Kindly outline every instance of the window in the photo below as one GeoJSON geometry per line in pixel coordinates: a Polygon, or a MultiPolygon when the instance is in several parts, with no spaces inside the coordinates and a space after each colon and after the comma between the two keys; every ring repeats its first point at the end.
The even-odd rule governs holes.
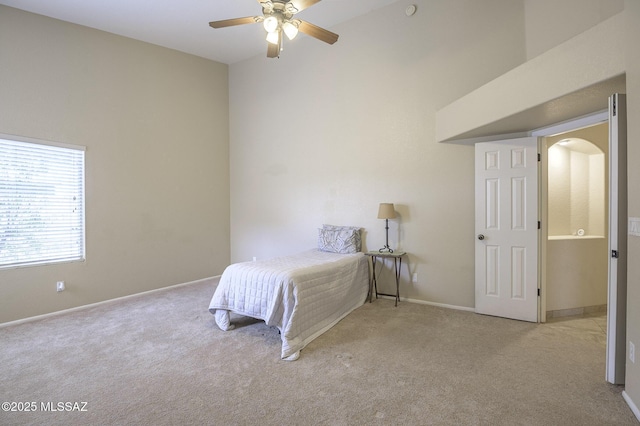
{"type": "Polygon", "coordinates": [[[0,268],[83,260],[85,256],[84,203],[84,148],[54,145],[5,139],[0,134],[0,268]]]}

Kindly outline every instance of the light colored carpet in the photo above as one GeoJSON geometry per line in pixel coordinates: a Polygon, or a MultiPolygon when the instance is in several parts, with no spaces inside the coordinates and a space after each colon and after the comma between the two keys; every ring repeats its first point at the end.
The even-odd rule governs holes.
{"type": "Polygon", "coordinates": [[[599,319],[565,320],[539,325],[408,303],[393,307],[393,301],[382,299],[363,305],[304,349],[298,362],[281,362],[279,331],[253,319],[243,318],[234,331],[220,332],[207,309],[216,281],[190,285],[28,323],[0,328],[0,401],[36,402],[36,412],[0,412],[1,425],[135,425],[188,425],[192,424],[267,425],[300,424],[346,425],[632,425],[639,424],[620,395],[622,388],[604,382],[604,333],[599,319]],[[86,412],[43,412],[41,403],[86,402],[86,412]]]}

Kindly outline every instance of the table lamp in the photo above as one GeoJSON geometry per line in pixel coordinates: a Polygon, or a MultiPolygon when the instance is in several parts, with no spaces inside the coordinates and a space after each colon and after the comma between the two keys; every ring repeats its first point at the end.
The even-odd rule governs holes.
{"type": "Polygon", "coordinates": [[[393,250],[389,247],[388,236],[388,232],[389,228],[388,224],[388,220],[396,217],[396,214],[393,203],[380,203],[379,208],[378,215],[378,219],[385,219],[386,243],[384,247],[378,250],[381,253],[393,253],[393,250]]]}

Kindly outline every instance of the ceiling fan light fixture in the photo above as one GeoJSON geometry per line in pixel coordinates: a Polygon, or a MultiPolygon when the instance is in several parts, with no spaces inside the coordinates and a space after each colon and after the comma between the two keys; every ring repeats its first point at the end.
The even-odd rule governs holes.
{"type": "Polygon", "coordinates": [[[278,19],[274,16],[270,16],[263,20],[263,25],[265,29],[268,33],[271,33],[275,31],[278,27],[278,19]]]}
{"type": "Polygon", "coordinates": [[[240,18],[226,19],[209,22],[209,26],[215,29],[247,24],[262,23],[266,32],[267,48],[267,58],[274,58],[279,57],[279,52],[283,50],[284,39],[283,32],[292,41],[300,31],[305,34],[328,44],[334,44],[340,36],[332,32],[300,19],[294,19],[295,14],[321,1],[322,0],[257,0],[262,8],[262,16],[249,16],[240,18]]]}
{"type": "Polygon", "coordinates": [[[294,22],[296,21],[286,21],[283,25],[282,27],[289,40],[293,40],[296,36],[298,33],[298,25],[294,22]]]}
{"type": "Polygon", "coordinates": [[[279,31],[273,31],[267,33],[266,39],[269,43],[277,45],[279,42],[280,37],[279,36],[279,31]]]}

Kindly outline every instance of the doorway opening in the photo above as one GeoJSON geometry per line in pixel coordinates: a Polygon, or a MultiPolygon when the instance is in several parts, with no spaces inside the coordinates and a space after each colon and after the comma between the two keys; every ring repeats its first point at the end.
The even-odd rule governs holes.
{"type": "MultiPolygon", "coordinates": [[[[591,234],[595,237],[599,237],[596,225],[603,216],[606,225],[602,232],[602,236],[608,247],[601,258],[607,260],[606,337],[606,381],[615,384],[624,384],[626,341],[626,267],[627,261],[625,249],[626,245],[627,212],[626,201],[627,197],[626,174],[626,97],[622,94],[614,94],[609,99],[609,109],[600,113],[532,132],[534,136],[540,137],[540,153],[543,160],[540,164],[540,175],[541,183],[539,216],[542,220],[539,262],[541,296],[539,302],[539,322],[546,322],[547,311],[555,314],[553,305],[555,301],[547,297],[553,290],[547,283],[549,263],[548,250],[554,242],[549,240],[548,236],[555,236],[549,232],[550,224],[548,206],[549,196],[548,183],[548,148],[561,141],[569,142],[572,138],[588,140],[598,146],[608,160],[603,167],[605,176],[604,193],[606,201],[603,214],[594,214],[592,218],[582,215],[580,220],[588,230],[569,219],[569,231],[564,230],[557,234],[568,232],[582,238],[591,234]],[[593,137],[584,133],[598,130],[607,137],[593,137]],[[547,307],[548,302],[553,304],[547,307]],[[608,144],[601,142],[607,140],[608,144]]],[[[596,299],[596,305],[592,305],[594,298],[580,307],[590,309],[600,306],[596,299]]],[[[601,192],[596,191],[596,198],[601,199],[601,192]]],[[[580,240],[581,245],[587,240],[580,240]]],[[[581,265],[576,268],[580,272],[581,265]]],[[[562,315],[562,309],[558,309],[562,315]]]]}
{"type": "MultiPolygon", "coordinates": [[[[607,202],[594,213],[583,214],[579,220],[565,219],[569,226],[560,231],[559,235],[580,237],[582,243],[591,232],[592,239],[605,241],[608,247],[602,258],[607,259],[606,340],[606,380],[613,384],[623,384],[625,375],[627,287],[626,283],[627,255],[625,251],[627,240],[626,95],[614,94],[608,98],[608,110],[527,132],[529,136],[513,139],[514,135],[475,141],[475,228],[476,232],[475,255],[475,271],[476,313],[537,322],[546,322],[547,310],[547,250],[549,245],[548,176],[548,146],[552,146],[551,138],[558,137],[556,141],[578,139],[592,139],[580,133],[598,124],[607,123],[607,148],[593,151],[594,157],[607,155],[609,161],[592,169],[605,172],[605,179],[597,192],[588,189],[587,206],[592,200],[601,199],[608,192],[607,202]],[[530,236],[525,230],[535,230],[535,236],[522,242],[509,242],[510,250],[500,250],[502,239],[530,236]],[[530,158],[536,158],[537,167],[534,175],[523,174],[530,158]],[[537,291],[523,293],[522,289],[533,289],[537,291]],[[603,221],[607,226],[602,228],[597,224],[603,221]],[[532,254],[534,259],[530,260],[524,253],[532,254]],[[564,133],[577,132],[569,137],[564,133]],[[521,283],[537,283],[527,286],[521,283]],[[526,310],[527,318],[521,315],[526,310]]],[[[582,152],[576,151],[576,158],[581,154],[592,154],[583,144],[582,152]]],[[[602,305],[597,302],[586,302],[587,308],[602,305]]],[[[583,172],[583,179],[589,179],[590,172],[583,172]]]]}
{"type": "Polygon", "coordinates": [[[607,238],[608,208],[608,122],[598,124],[545,138],[547,153],[547,211],[546,242],[546,319],[580,315],[606,315],[608,284],[608,242],[607,238]]]}

